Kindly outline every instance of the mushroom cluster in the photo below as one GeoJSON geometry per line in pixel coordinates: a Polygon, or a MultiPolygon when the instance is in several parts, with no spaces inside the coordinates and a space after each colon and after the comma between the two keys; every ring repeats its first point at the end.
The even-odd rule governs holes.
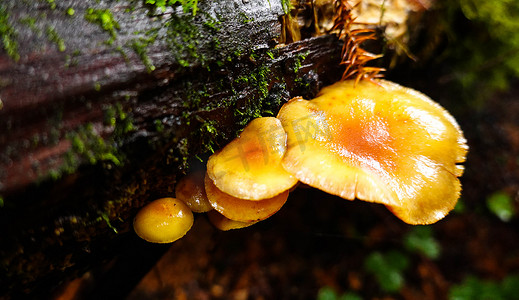
{"type": "MultiPolygon", "coordinates": [[[[176,196],[190,212],[208,212],[209,219],[218,229],[227,230],[246,227],[269,217],[278,211],[286,201],[290,190],[299,182],[349,200],[355,199],[383,204],[397,217],[409,224],[431,224],[443,218],[454,208],[461,191],[460,177],[468,148],[463,133],[454,119],[446,110],[426,96],[416,91],[385,80],[361,81],[348,80],[339,82],[323,89],[314,100],[307,100],[297,97],[284,104],[276,117],[265,117],[254,119],[237,138],[209,158],[206,171],[190,174],[179,182],[176,188],[176,196]]],[[[143,221],[154,226],[153,230],[171,230],[166,226],[158,227],[155,220],[149,221],[139,213],[134,222],[135,231],[145,239],[153,242],[158,239],[143,237],[143,221]]],[[[182,221],[170,235],[178,238],[188,230],[187,221],[182,221]]],[[[169,225],[170,216],[163,221],[169,225]]],[[[175,240],[171,237],[163,240],[175,240]]]]}

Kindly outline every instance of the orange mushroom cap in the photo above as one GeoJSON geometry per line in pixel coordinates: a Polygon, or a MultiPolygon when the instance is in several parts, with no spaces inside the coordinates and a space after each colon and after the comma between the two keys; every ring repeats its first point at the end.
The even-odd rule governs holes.
{"type": "Polygon", "coordinates": [[[211,223],[217,228],[220,230],[225,231],[236,229],[239,229],[251,226],[252,225],[258,223],[256,222],[243,222],[232,220],[226,217],[215,210],[212,210],[207,213],[208,218],[211,223]]]}
{"type": "Polygon", "coordinates": [[[287,191],[270,198],[259,201],[246,200],[237,198],[225,193],[217,188],[217,187],[207,175],[205,181],[205,185],[206,191],[209,201],[214,209],[229,219],[242,222],[254,222],[266,219],[281,209],[288,197],[289,192],[287,191]]]}
{"type": "Polygon", "coordinates": [[[461,185],[457,177],[462,175],[463,167],[457,164],[464,162],[468,148],[462,132],[453,117],[439,105],[421,93],[384,80],[377,80],[375,84],[364,80],[356,85],[353,81],[342,81],[323,89],[317,97],[310,101],[297,98],[291,100],[281,108],[278,116],[287,134],[287,151],[282,162],[283,167],[304,183],[349,200],[358,199],[385,204],[398,217],[409,224],[429,224],[438,221],[454,208],[461,191],[461,185]]]}
{"type": "Polygon", "coordinates": [[[286,150],[286,134],[279,120],[273,117],[256,118],[248,124],[239,137],[211,156],[207,164],[207,173],[216,186],[225,193],[241,199],[258,200],[270,198],[289,189],[297,183],[297,179],[280,165],[286,150]]]}
{"type": "Polygon", "coordinates": [[[177,240],[185,235],[193,225],[194,218],[192,213],[188,206],[181,200],[174,198],[163,198],[153,201],[140,209],[134,220],[133,226],[137,235],[148,242],[157,243],[169,243],[177,240]]]}
{"type": "Polygon", "coordinates": [[[207,212],[213,209],[206,196],[204,182],[205,174],[205,170],[198,170],[187,175],[180,179],[175,188],[175,196],[179,199],[186,203],[189,208],[194,212],[199,213],[207,212]]]}

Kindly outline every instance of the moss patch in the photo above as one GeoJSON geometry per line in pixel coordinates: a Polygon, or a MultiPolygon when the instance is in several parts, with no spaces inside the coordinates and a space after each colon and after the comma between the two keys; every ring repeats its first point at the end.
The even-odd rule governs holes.
{"type": "Polygon", "coordinates": [[[191,11],[194,16],[197,12],[197,8],[198,0],[145,0],[145,2],[144,3],[162,11],[166,11],[166,7],[177,5],[181,5],[182,7],[184,12],[187,13],[191,11]]]}
{"type": "Polygon", "coordinates": [[[19,46],[17,40],[16,41],[17,34],[15,30],[11,25],[9,21],[9,15],[5,9],[0,4],[0,36],[2,43],[3,48],[11,59],[18,61],[20,57],[18,50],[19,46]]]}
{"type": "Polygon", "coordinates": [[[59,51],[62,52],[66,50],[66,46],[64,41],[56,31],[55,28],[51,27],[52,26],[47,26],[46,29],[46,34],[48,39],[55,44],[59,51]]]}
{"type": "Polygon", "coordinates": [[[110,39],[105,42],[110,45],[114,42],[117,37],[116,31],[120,29],[120,25],[114,18],[110,10],[108,9],[100,9],[88,8],[85,13],[85,19],[90,22],[98,25],[106,32],[110,35],[110,39]]]}
{"type": "Polygon", "coordinates": [[[118,149],[127,134],[135,129],[131,118],[127,113],[123,111],[122,105],[116,104],[105,109],[104,116],[104,126],[114,129],[109,137],[102,137],[94,127],[94,125],[90,123],[80,127],[73,131],[69,132],[66,136],[71,145],[70,149],[64,154],[64,162],[58,169],[52,170],[49,173],[52,179],[56,180],[66,174],[70,174],[74,172],[83,164],[88,164],[93,165],[98,163],[102,163],[104,167],[109,169],[115,166],[122,166],[125,162],[125,155],[118,149]]]}

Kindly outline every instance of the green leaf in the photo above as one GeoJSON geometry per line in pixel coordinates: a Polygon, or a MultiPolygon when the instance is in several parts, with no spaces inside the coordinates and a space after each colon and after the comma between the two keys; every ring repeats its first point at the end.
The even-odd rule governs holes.
{"type": "Polygon", "coordinates": [[[501,284],[501,288],[502,294],[504,299],[512,299],[516,298],[519,293],[519,275],[511,275],[509,276],[508,276],[503,280],[501,284]]]}
{"type": "Polygon", "coordinates": [[[415,226],[404,238],[404,245],[407,250],[424,255],[431,259],[435,259],[439,257],[440,253],[440,245],[433,236],[433,232],[431,227],[427,226],[415,226]]]}
{"type": "Polygon", "coordinates": [[[319,289],[317,297],[317,300],[335,300],[337,299],[337,295],[335,291],[330,287],[328,287],[326,286],[319,289]]]}
{"type": "Polygon", "coordinates": [[[344,294],[338,299],[341,300],[362,300],[362,297],[357,294],[352,292],[349,292],[344,294]]]}
{"type": "Polygon", "coordinates": [[[510,221],[514,217],[515,213],[513,199],[507,194],[503,192],[496,192],[486,199],[488,209],[500,219],[505,222],[510,221]]]}
{"type": "Polygon", "coordinates": [[[452,286],[449,292],[449,300],[510,300],[517,299],[517,295],[519,295],[519,275],[511,275],[499,282],[480,279],[474,276],[468,276],[461,284],[452,286]]]}
{"type": "Polygon", "coordinates": [[[390,293],[399,291],[404,284],[405,280],[402,273],[409,265],[409,260],[405,255],[397,251],[391,251],[383,255],[382,253],[376,252],[371,253],[366,259],[365,264],[365,269],[375,277],[382,290],[390,293]]]}

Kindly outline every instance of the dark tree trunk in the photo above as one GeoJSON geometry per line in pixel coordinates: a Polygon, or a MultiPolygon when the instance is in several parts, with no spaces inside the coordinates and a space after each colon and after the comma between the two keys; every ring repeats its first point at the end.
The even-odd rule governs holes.
{"type": "MultiPolygon", "coordinates": [[[[0,254],[2,260],[0,295],[39,294],[46,293],[68,276],[80,273],[111,258],[128,247],[135,247],[134,257],[142,246],[131,231],[132,218],[138,208],[157,197],[173,196],[175,179],[233,138],[253,117],[275,115],[280,106],[293,96],[311,97],[322,86],[338,79],[342,73],[339,66],[341,45],[335,36],[321,36],[286,45],[276,45],[282,29],[280,18],[283,12],[281,2],[269,0],[241,1],[199,1],[196,11],[178,6],[162,11],[143,5],[143,1],[71,1],[63,2],[7,0],[0,3],[0,25],[4,51],[0,51],[0,98],[3,106],[0,112],[0,254]]],[[[157,246],[153,252],[160,254],[165,248],[157,246]]]]}

